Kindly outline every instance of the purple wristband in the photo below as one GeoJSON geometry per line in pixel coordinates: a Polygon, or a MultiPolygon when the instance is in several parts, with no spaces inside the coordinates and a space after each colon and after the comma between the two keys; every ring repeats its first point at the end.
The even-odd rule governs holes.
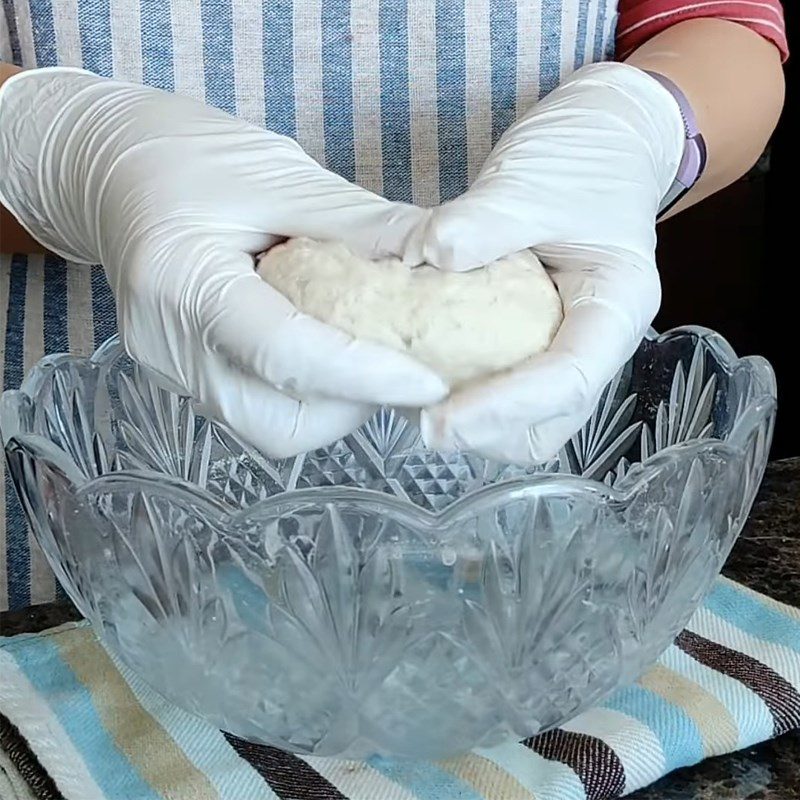
{"type": "Polygon", "coordinates": [[[669,79],[658,73],[646,70],[647,74],[660,83],[674,98],[678,106],[683,122],[685,134],[685,141],[683,154],[673,183],[661,203],[658,214],[662,215],[683,197],[701,176],[706,165],[707,155],[705,142],[698,128],[694,113],[687,99],[681,90],[669,79]]]}

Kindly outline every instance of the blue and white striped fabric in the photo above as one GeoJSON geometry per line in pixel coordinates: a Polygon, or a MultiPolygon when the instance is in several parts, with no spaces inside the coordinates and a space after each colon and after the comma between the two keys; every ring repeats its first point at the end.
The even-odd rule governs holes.
{"type": "MultiPolygon", "coordinates": [[[[0,19],[0,58],[25,66],[79,65],[104,75],[191,95],[250,121],[296,138],[312,156],[347,178],[391,198],[429,206],[463,193],[501,132],[523,111],[581,64],[611,57],[617,0],[261,0],[2,0],[0,19]]],[[[100,271],[65,265],[56,259],[14,257],[0,262],[0,367],[4,388],[15,388],[28,368],[45,352],[69,350],[86,352],[114,328],[113,303],[100,271]]],[[[0,499],[0,609],[51,600],[57,588],[31,541],[11,485],[0,499]]]]}

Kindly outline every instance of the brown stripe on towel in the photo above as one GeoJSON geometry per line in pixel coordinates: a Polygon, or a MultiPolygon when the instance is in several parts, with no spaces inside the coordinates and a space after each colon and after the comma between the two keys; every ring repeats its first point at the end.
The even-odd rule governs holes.
{"type": "Polygon", "coordinates": [[[281,800],[348,800],[343,794],[304,761],[293,755],[271,747],[251,743],[230,734],[223,732],[226,739],[239,756],[249,763],[264,779],[281,800]]]}
{"type": "Polygon", "coordinates": [[[65,800],[50,776],[41,764],[18,729],[4,716],[0,713],[0,747],[7,755],[19,774],[28,785],[35,797],[39,800],[65,800]]]}
{"type": "Polygon", "coordinates": [[[781,676],[768,666],[741,652],[731,649],[685,629],[675,640],[676,645],[699,663],[737,680],[749,688],[763,700],[772,714],[774,722],[774,736],[779,735],[800,726],[800,693],[781,676]]]}
{"type": "Polygon", "coordinates": [[[587,800],[603,800],[607,798],[620,796],[625,788],[625,773],[624,768],[617,755],[611,747],[603,741],[593,736],[559,729],[555,729],[526,740],[522,743],[547,760],[563,762],[576,773],[584,786],[587,800]]]}

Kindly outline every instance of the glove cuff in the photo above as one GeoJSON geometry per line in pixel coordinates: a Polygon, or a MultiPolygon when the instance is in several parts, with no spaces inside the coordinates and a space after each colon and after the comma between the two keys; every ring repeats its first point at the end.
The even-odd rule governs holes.
{"type": "Polygon", "coordinates": [[[694,112],[687,98],[677,85],[668,78],[656,72],[646,70],[644,71],[662,85],[675,99],[682,117],[685,135],[684,151],[674,181],[663,199],[659,208],[659,217],[673,206],[690,190],[703,174],[707,159],[707,152],[704,139],[699,129],[694,112]]]}

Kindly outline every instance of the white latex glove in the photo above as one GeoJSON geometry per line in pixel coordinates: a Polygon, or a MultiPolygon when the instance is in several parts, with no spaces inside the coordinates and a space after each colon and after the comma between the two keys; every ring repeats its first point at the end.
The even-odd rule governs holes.
{"type": "Polygon", "coordinates": [[[328,443],[357,427],[379,404],[424,405],[441,401],[448,389],[438,376],[403,354],[351,338],[302,314],[255,274],[252,254],[268,248],[280,235],[342,240],[367,256],[400,253],[409,232],[427,213],[412,206],[391,203],[321,168],[292,140],[258,128],[193,100],[144,87],[102,79],[80,70],[58,68],[24,72],[6,82],[0,92],[0,200],[40,243],[71,261],[103,264],[116,298],[120,333],[127,351],[164,385],[194,398],[203,411],[225,422],[241,436],[272,456],[287,456],[328,443]]]}
{"type": "Polygon", "coordinates": [[[609,63],[582,68],[527,113],[503,135],[471,188],[465,194],[433,212],[423,237],[412,239],[405,254],[409,262],[428,261],[446,270],[466,271],[523,248],[532,248],[548,268],[563,301],[565,319],[549,350],[508,373],[462,390],[422,413],[421,424],[427,444],[442,449],[470,449],[504,462],[527,463],[550,459],[587,420],[607,383],[634,353],[660,305],[660,284],[655,262],[655,222],[658,208],[677,171],[685,137],[677,102],[657,81],[635,67],[609,63]]]}

